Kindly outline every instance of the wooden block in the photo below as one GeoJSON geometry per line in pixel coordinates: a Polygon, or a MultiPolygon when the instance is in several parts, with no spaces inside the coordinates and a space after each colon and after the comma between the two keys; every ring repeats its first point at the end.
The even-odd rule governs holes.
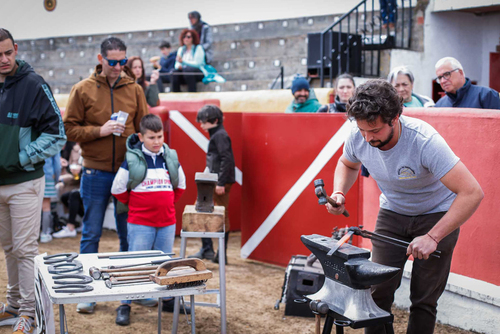
{"type": "Polygon", "coordinates": [[[183,214],[182,221],[182,228],[184,231],[195,232],[224,232],[224,228],[225,208],[222,206],[215,206],[213,213],[197,212],[194,205],[186,205],[183,214]]]}

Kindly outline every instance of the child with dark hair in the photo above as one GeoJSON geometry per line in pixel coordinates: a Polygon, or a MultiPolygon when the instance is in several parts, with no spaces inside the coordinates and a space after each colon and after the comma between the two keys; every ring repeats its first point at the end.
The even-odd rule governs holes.
{"type": "MultiPolygon", "coordinates": [[[[201,128],[210,134],[210,138],[206,160],[206,165],[209,169],[211,173],[218,173],[218,182],[215,190],[214,197],[215,205],[225,206],[225,249],[227,250],[228,237],[230,228],[229,215],[229,195],[232,184],[235,182],[235,163],[230,138],[223,126],[223,114],[219,107],[212,105],[205,105],[198,111],[197,120],[201,128]]],[[[214,256],[212,240],[209,238],[202,238],[202,247],[199,252],[191,256],[202,259],[211,259],[218,264],[218,253],[214,256]]],[[[225,261],[227,265],[227,251],[225,261]]]]}
{"type": "MultiPolygon", "coordinates": [[[[111,193],[122,203],[128,206],[127,238],[129,245],[129,251],[150,250],[160,250],[166,253],[172,252],[174,242],[176,221],[174,204],[186,189],[186,179],[182,168],[178,161],[176,151],[169,148],[164,142],[163,127],[161,119],[157,115],[149,114],[140,119],[140,133],[129,136],[126,143],[127,151],[125,160],[119,169],[113,182],[111,193]]],[[[117,309],[116,324],[124,326],[130,323],[130,305],[131,301],[127,300],[117,309]]],[[[156,299],[147,299],[141,301],[143,305],[152,306],[156,305],[156,299]]],[[[173,311],[173,298],[164,303],[164,309],[170,306],[173,311]]]]}

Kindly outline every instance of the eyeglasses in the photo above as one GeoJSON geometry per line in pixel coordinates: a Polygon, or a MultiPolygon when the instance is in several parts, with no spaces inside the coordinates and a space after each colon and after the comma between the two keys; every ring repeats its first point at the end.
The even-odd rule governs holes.
{"type": "Polygon", "coordinates": [[[119,62],[120,66],[125,66],[128,60],[129,59],[125,58],[120,60],[112,60],[106,58],[106,57],[102,57],[108,62],[109,66],[113,67],[117,65],[119,62]]]}
{"type": "Polygon", "coordinates": [[[439,84],[443,78],[447,80],[450,79],[452,72],[459,70],[459,68],[457,68],[450,71],[443,73],[443,75],[441,76],[436,77],[435,81],[439,84]]]}
{"type": "Polygon", "coordinates": [[[184,38],[192,38],[192,36],[190,35],[185,35],[184,38]]]}

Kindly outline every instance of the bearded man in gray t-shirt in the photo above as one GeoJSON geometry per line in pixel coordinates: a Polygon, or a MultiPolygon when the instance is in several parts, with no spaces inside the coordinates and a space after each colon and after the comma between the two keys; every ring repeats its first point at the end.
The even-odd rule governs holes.
{"type": "MultiPolygon", "coordinates": [[[[414,257],[411,282],[411,305],[407,333],[422,334],[433,333],[435,324],[437,301],[445,288],[450,269],[453,250],[457,241],[460,227],[476,210],[484,196],[480,185],[435,129],[425,122],[402,115],[403,104],[395,89],[385,80],[371,80],[359,87],[347,105],[347,114],[356,124],[345,144],[343,154],[339,160],[335,171],[333,199],[339,207],[327,206],[329,213],[338,215],[344,211],[345,196],[356,180],[361,164],[365,165],[381,190],[380,209],[374,232],[410,242],[406,251],[398,247],[373,240],[372,261],[386,265],[401,268],[400,274],[387,282],[372,287],[372,296],[379,307],[390,312],[396,290],[400,285],[403,269],[409,255],[414,257]],[[429,257],[436,249],[441,251],[441,258],[429,257]]],[[[384,326],[366,328],[366,333],[385,333],[384,326]]]]}

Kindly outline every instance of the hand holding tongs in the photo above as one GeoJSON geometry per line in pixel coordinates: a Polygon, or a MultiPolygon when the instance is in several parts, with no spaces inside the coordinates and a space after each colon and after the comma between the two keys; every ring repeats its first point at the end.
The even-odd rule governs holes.
{"type": "MultiPolygon", "coordinates": [[[[407,249],[410,243],[405,241],[386,236],[376,233],[369,231],[363,230],[358,227],[349,227],[348,231],[330,250],[327,255],[331,257],[339,247],[350,239],[352,235],[358,235],[362,237],[387,243],[403,248],[407,249]]],[[[441,251],[437,250],[430,254],[430,255],[435,257],[440,258],[441,251]]]]}

